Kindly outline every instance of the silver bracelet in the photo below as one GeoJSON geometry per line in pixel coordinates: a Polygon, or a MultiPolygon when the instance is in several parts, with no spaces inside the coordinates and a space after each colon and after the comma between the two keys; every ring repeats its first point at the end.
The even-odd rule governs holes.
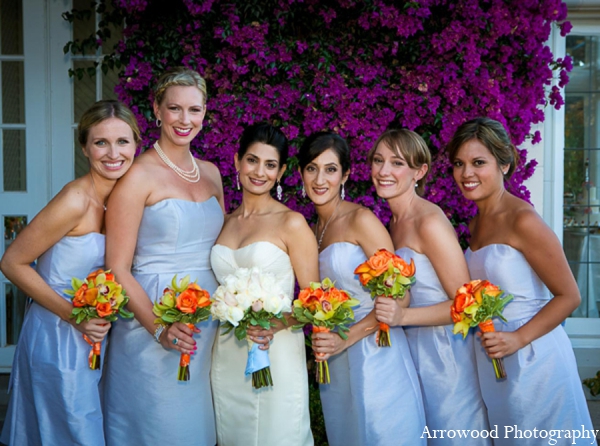
{"type": "Polygon", "coordinates": [[[156,327],[156,328],[153,335],[156,342],[160,344],[160,337],[165,329],[166,327],[166,325],[161,324],[156,327]]]}

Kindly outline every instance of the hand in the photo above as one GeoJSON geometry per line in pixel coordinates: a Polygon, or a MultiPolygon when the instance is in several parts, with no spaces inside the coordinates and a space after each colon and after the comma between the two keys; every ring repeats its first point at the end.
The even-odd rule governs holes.
{"type": "Polygon", "coordinates": [[[480,339],[483,347],[485,348],[486,352],[490,358],[502,358],[512,354],[524,346],[518,332],[489,332],[485,333],[477,332],[477,335],[480,339]]]}
{"type": "Polygon", "coordinates": [[[331,332],[327,333],[320,332],[312,334],[312,347],[317,359],[321,361],[324,361],[328,359],[332,356],[336,355],[344,351],[348,346],[347,341],[343,339],[336,333],[331,332]]]}
{"type": "Polygon", "coordinates": [[[411,295],[410,290],[407,290],[405,294],[404,298],[400,299],[395,299],[398,305],[402,308],[408,308],[410,304],[411,299],[411,295]]]}
{"type": "Polygon", "coordinates": [[[196,342],[193,338],[193,333],[200,333],[200,329],[195,326],[192,330],[185,324],[180,322],[176,322],[164,329],[160,337],[160,342],[163,347],[167,349],[173,349],[186,354],[193,354],[197,348],[196,342]],[[177,338],[177,342],[175,345],[172,341],[177,338]]]}
{"type": "Polygon", "coordinates": [[[390,326],[399,326],[403,325],[403,319],[406,309],[402,301],[408,299],[408,295],[403,299],[395,299],[379,296],[375,301],[375,315],[378,321],[385,323],[390,326]]]}
{"type": "Polygon", "coordinates": [[[259,326],[249,326],[247,330],[247,337],[253,342],[259,345],[258,349],[264,350],[268,350],[270,346],[270,342],[273,340],[275,332],[273,326],[270,330],[266,330],[259,326]]]}
{"type": "Polygon", "coordinates": [[[98,318],[94,318],[87,321],[84,321],[79,324],[76,324],[73,319],[72,325],[79,331],[90,339],[94,343],[98,342],[102,342],[106,336],[112,324],[103,319],[98,318]]]}

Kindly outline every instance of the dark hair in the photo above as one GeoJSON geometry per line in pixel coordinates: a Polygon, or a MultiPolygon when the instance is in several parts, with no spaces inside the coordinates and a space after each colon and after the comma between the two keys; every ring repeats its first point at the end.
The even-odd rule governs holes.
{"type": "Polygon", "coordinates": [[[385,132],[378,138],[373,146],[368,153],[367,158],[369,164],[373,164],[373,158],[378,146],[383,143],[386,146],[397,156],[402,156],[410,169],[418,169],[425,165],[429,166],[423,177],[417,181],[417,186],[416,191],[421,197],[424,193],[426,180],[431,164],[431,155],[428,146],[421,136],[413,131],[406,129],[390,129],[385,132]]]}
{"type": "Polygon", "coordinates": [[[241,160],[247,151],[249,147],[255,143],[261,143],[269,145],[275,148],[279,155],[279,161],[280,167],[287,162],[289,147],[288,140],[281,130],[280,130],[268,123],[260,122],[248,126],[243,132],[239,141],[238,158],[241,160]]]}
{"type": "Polygon", "coordinates": [[[510,165],[505,177],[508,180],[514,172],[519,159],[519,156],[515,146],[513,145],[507,132],[503,125],[499,122],[490,118],[484,117],[478,117],[462,124],[456,131],[447,148],[450,161],[454,161],[461,146],[472,139],[476,139],[484,145],[495,158],[499,166],[510,165]]]}
{"type": "Polygon", "coordinates": [[[86,146],[89,133],[91,128],[109,118],[117,118],[129,125],[133,133],[134,141],[137,146],[141,140],[140,132],[136,118],[132,111],[124,103],[114,100],[100,100],[94,104],[84,112],[80,119],[78,126],[78,140],[82,148],[86,146]]]}
{"type": "Polygon", "coordinates": [[[351,165],[350,154],[350,150],[348,145],[344,139],[335,133],[331,132],[317,132],[306,138],[301,147],[298,154],[299,166],[302,172],[308,164],[327,150],[331,149],[335,152],[340,162],[343,176],[350,170],[351,165]]]}

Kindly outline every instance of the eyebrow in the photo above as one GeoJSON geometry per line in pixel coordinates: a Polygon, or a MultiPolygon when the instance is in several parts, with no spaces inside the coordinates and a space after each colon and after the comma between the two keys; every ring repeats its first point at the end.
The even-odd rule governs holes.
{"type": "MultiPolygon", "coordinates": [[[[259,156],[251,152],[247,152],[247,155],[252,156],[258,159],[262,159],[259,156]]],[[[267,159],[264,161],[271,162],[279,163],[280,162],[276,159],[267,159]]]]}

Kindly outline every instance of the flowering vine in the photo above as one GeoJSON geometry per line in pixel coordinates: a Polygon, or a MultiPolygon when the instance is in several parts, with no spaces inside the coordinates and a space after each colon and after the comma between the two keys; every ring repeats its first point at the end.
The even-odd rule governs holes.
{"type": "MultiPolygon", "coordinates": [[[[561,88],[566,84],[571,66],[570,58],[555,60],[546,42],[554,25],[565,35],[570,29],[565,4],[558,0],[523,0],[516,2],[501,0],[429,0],[407,1],[375,0],[174,0],[168,3],[154,1],[100,0],[96,7],[104,14],[101,28],[94,41],[101,45],[106,28],[125,19],[123,38],[102,61],[103,67],[121,67],[117,96],[133,108],[141,125],[144,149],[159,135],[152,114],[152,87],[157,77],[167,68],[182,65],[198,70],[208,81],[207,121],[201,134],[191,145],[198,155],[217,164],[224,178],[226,203],[230,209],[240,201],[240,193],[231,185],[234,174],[233,158],[243,127],[257,121],[268,121],[280,127],[293,143],[284,184],[284,203],[312,218],[314,209],[300,195],[300,181],[295,154],[304,137],[318,130],[334,130],[350,142],[353,165],[346,193],[351,199],[373,209],[385,223],[390,219],[389,207],[375,195],[365,157],[374,140],[388,127],[406,127],[423,135],[435,157],[425,197],[442,207],[455,226],[463,243],[468,235],[466,224],[476,211],[473,204],[464,200],[453,180],[444,148],[458,126],[470,118],[485,115],[503,122],[517,146],[530,136],[535,144],[541,140],[539,132],[529,135],[531,126],[544,120],[543,105],[558,107],[564,104],[559,88],[550,86],[555,75],[561,88]]],[[[509,186],[515,194],[528,200],[530,194],[522,183],[533,174],[536,163],[521,149],[521,160],[509,186]]],[[[71,50],[77,52],[78,42],[69,42],[71,50]]]]}

